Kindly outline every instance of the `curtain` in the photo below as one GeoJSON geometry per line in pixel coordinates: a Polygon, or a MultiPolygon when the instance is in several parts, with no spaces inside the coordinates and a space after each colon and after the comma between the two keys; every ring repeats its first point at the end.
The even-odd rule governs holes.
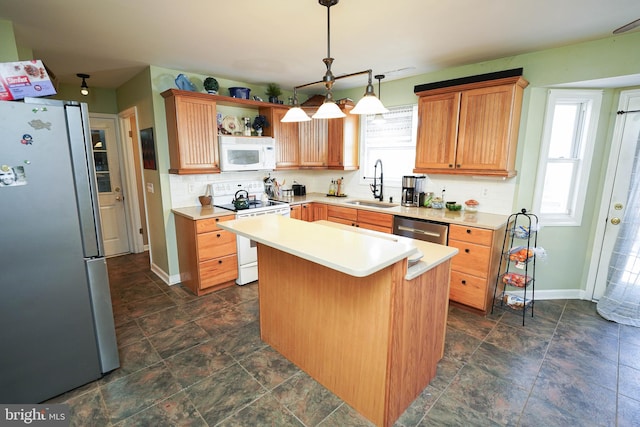
{"type": "Polygon", "coordinates": [[[608,271],[605,292],[597,304],[597,311],[603,318],[623,324],[640,327],[640,159],[640,137],[636,148],[626,208],[615,244],[608,271]]]}

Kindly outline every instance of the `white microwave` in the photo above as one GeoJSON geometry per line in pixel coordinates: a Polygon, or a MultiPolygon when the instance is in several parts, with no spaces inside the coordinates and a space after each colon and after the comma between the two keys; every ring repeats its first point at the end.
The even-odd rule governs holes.
{"type": "Polygon", "coordinates": [[[228,136],[219,135],[220,168],[222,172],[235,171],[274,170],[275,168],[276,159],[275,152],[275,140],[271,137],[228,136]]]}

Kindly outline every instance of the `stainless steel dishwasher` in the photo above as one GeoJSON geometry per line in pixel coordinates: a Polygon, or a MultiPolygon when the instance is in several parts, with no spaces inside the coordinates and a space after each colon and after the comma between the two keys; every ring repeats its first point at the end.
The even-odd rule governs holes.
{"type": "Polygon", "coordinates": [[[448,224],[413,218],[395,216],[393,226],[393,234],[444,245],[447,245],[448,237],[448,224]]]}

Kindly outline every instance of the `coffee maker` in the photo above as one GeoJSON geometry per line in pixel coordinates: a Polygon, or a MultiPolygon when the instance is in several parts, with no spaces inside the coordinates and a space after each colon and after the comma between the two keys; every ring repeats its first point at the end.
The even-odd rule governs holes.
{"type": "Polygon", "coordinates": [[[416,176],[403,176],[402,181],[402,193],[401,202],[402,206],[415,206],[415,198],[416,192],[415,194],[416,176]]]}
{"type": "Polygon", "coordinates": [[[420,195],[424,193],[426,188],[426,177],[427,176],[424,175],[420,176],[415,176],[414,197],[414,203],[416,206],[420,206],[419,201],[420,195]]]}

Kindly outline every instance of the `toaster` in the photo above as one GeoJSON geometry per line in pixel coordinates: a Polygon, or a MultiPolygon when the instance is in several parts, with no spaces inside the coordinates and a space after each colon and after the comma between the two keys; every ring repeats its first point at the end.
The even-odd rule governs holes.
{"type": "Polygon", "coordinates": [[[293,184],[292,187],[294,195],[295,196],[305,196],[306,194],[306,189],[305,185],[297,184],[293,184]]]}

